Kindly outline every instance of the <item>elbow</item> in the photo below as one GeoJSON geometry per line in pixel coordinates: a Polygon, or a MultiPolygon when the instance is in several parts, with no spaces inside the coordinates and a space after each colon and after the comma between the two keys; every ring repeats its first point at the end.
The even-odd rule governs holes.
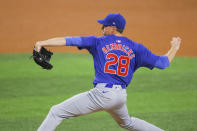
{"type": "Polygon", "coordinates": [[[155,67],[161,69],[165,69],[170,66],[170,63],[168,57],[164,56],[161,56],[157,61],[155,64],[155,67]]]}
{"type": "Polygon", "coordinates": [[[162,65],[157,67],[157,68],[162,69],[166,69],[168,66],[169,68],[169,64],[164,64],[162,65]]]}

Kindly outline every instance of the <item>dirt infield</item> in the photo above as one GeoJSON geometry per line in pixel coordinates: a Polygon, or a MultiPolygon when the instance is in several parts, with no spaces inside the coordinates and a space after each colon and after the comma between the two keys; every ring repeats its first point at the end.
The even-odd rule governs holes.
{"type": "MultiPolygon", "coordinates": [[[[33,46],[36,41],[47,39],[60,36],[85,36],[94,35],[98,36],[101,35],[101,26],[96,21],[97,19],[104,18],[108,13],[113,12],[120,13],[125,16],[127,23],[124,35],[136,41],[144,44],[154,52],[160,54],[166,53],[169,48],[169,43],[172,36],[180,36],[183,40],[181,49],[178,54],[180,56],[197,56],[197,44],[196,40],[197,20],[197,0],[0,0],[0,47],[0,53],[12,53],[31,52],[33,46]]],[[[65,52],[72,52],[77,50],[76,48],[66,47],[64,48],[53,48],[52,51],[65,52]]]]}

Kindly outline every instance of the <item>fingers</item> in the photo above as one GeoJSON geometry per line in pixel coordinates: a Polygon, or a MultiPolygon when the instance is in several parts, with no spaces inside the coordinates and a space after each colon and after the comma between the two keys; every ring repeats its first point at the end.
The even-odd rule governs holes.
{"type": "Polygon", "coordinates": [[[171,41],[171,46],[176,48],[178,50],[180,47],[181,42],[181,38],[179,37],[173,37],[171,41]]]}
{"type": "Polygon", "coordinates": [[[179,37],[173,37],[171,43],[181,43],[181,38],[179,37]]]}
{"type": "Polygon", "coordinates": [[[173,37],[172,40],[173,41],[177,42],[181,42],[181,38],[179,37],[173,37]]]}

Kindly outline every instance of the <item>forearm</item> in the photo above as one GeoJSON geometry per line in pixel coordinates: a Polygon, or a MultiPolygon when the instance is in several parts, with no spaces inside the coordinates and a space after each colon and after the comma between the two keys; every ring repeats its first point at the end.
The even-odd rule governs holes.
{"type": "Polygon", "coordinates": [[[164,55],[168,57],[170,63],[172,60],[173,60],[176,54],[176,52],[179,50],[175,47],[173,45],[170,49],[170,50],[164,55]]]}
{"type": "Polygon", "coordinates": [[[181,39],[180,37],[173,37],[171,43],[171,47],[169,51],[168,51],[166,55],[168,58],[170,63],[172,61],[175,56],[177,51],[178,51],[180,47],[181,39]]]}
{"type": "Polygon", "coordinates": [[[50,46],[65,46],[66,45],[66,41],[64,37],[60,37],[58,38],[54,38],[43,41],[40,41],[36,42],[36,43],[35,47],[37,51],[41,51],[40,50],[42,46],[47,46],[45,47],[50,46]]]}
{"type": "Polygon", "coordinates": [[[169,51],[163,56],[160,56],[158,60],[156,61],[154,66],[160,69],[164,69],[169,66],[171,62],[175,56],[177,51],[178,51],[180,47],[181,39],[178,37],[173,37],[171,43],[171,47],[169,51]]]}

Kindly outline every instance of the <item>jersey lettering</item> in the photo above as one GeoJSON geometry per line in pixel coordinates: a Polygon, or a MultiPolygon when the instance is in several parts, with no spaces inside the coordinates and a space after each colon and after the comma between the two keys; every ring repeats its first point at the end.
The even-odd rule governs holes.
{"type": "Polygon", "coordinates": [[[136,56],[132,54],[134,53],[132,49],[127,46],[123,44],[110,43],[112,44],[106,45],[103,47],[102,48],[103,53],[106,54],[110,51],[115,50],[119,50],[127,54],[128,56],[129,58],[130,56],[130,59],[136,56]]]}
{"type": "Polygon", "coordinates": [[[111,51],[111,48],[109,48],[109,45],[106,45],[107,50],[110,51],[111,51]]]}
{"type": "Polygon", "coordinates": [[[107,51],[105,47],[103,47],[102,50],[106,55],[108,51],[107,51]]]}
{"type": "Polygon", "coordinates": [[[118,48],[116,49],[121,50],[121,46],[123,45],[119,44],[118,43],[118,48]]]}
{"type": "Polygon", "coordinates": [[[134,52],[130,49],[127,53],[127,54],[129,57],[131,53],[132,53],[134,52]]]}
{"type": "Polygon", "coordinates": [[[130,48],[127,46],[124,48],[124,51],[127,55],[127,50],[130,48]]]}
{"type": "Polygon", "coordinates": [[[114,44],[110,44],[111,49],[114,50],[115,48],[114,44]]]}

